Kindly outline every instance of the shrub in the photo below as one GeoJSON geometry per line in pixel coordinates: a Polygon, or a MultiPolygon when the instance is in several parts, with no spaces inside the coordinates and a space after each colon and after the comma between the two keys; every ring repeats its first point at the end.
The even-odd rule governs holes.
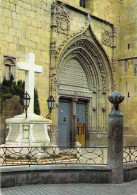
{"type": "MultiPolygon", "coordinates": [[[[20,80],[16,82],[15,83],[14,78],[11,74],[10,79],[6,80],[8,79],[4,78],[2,83],[0,83],[0,105],[1,103],[0,107],[2,110],[2,102],[6,99],[12,98],[13,95],[16,95],[20,97],[20,102],[22,105],[23,107],[23,100],[24,90],[25,82],[21,80],[20,80]]],[[[39,104],[38,95],[37,89],[34,89],[34,112],[39,115],[40,115],[40,108],[39,104]]]]}

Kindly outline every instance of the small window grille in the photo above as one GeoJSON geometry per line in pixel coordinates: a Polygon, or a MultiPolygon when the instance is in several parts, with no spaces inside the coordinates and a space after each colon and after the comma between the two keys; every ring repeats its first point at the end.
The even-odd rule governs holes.
{"type": "Polygon", "coordinates": [[[80,6],[84,8],[85,8],[86,4],[86,0],[80,0],[80,6]]]}

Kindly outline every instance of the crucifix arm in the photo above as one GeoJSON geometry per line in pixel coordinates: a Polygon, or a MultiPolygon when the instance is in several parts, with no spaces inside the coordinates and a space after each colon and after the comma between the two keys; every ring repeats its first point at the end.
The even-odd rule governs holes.
{"type": "Polygon", "coordinates": [[[17,68],[18,70],[29,71],[30,70],[29,63],[23,62],[18,62],[17,64],[17,68]]]}

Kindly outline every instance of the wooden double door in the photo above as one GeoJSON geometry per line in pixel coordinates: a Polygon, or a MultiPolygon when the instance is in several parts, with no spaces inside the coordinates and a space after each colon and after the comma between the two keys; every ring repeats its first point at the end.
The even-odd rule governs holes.
{"type": "Polygon", "coordinates": [[[74,121],[75,119],[73,117],[73,103],[71,100],[61,99],[59,102],[59,114],[58,127],[59,131],[58,138],[59,146],[70,146],[72,141],[74,132],[73,131],[75,130],[76,141],[80,142],[81,146],[85,146],[86,130],[86,102],[84,101],[78,101],[76,104],[76,119],[77,121],[75,125],[77,126],[75,128],[74,125],[74,121]]]}

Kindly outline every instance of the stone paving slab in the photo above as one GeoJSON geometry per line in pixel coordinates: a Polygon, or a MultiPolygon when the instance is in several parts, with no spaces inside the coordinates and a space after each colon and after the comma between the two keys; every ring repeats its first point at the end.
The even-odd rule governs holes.
{"type": "Polygon", "coordinates": [[[137,195],[137,180],[131,182],[120,184],[42,184],[23,186],[17,187],[5,188],[1,189],[1,195],[137,195]]]}

